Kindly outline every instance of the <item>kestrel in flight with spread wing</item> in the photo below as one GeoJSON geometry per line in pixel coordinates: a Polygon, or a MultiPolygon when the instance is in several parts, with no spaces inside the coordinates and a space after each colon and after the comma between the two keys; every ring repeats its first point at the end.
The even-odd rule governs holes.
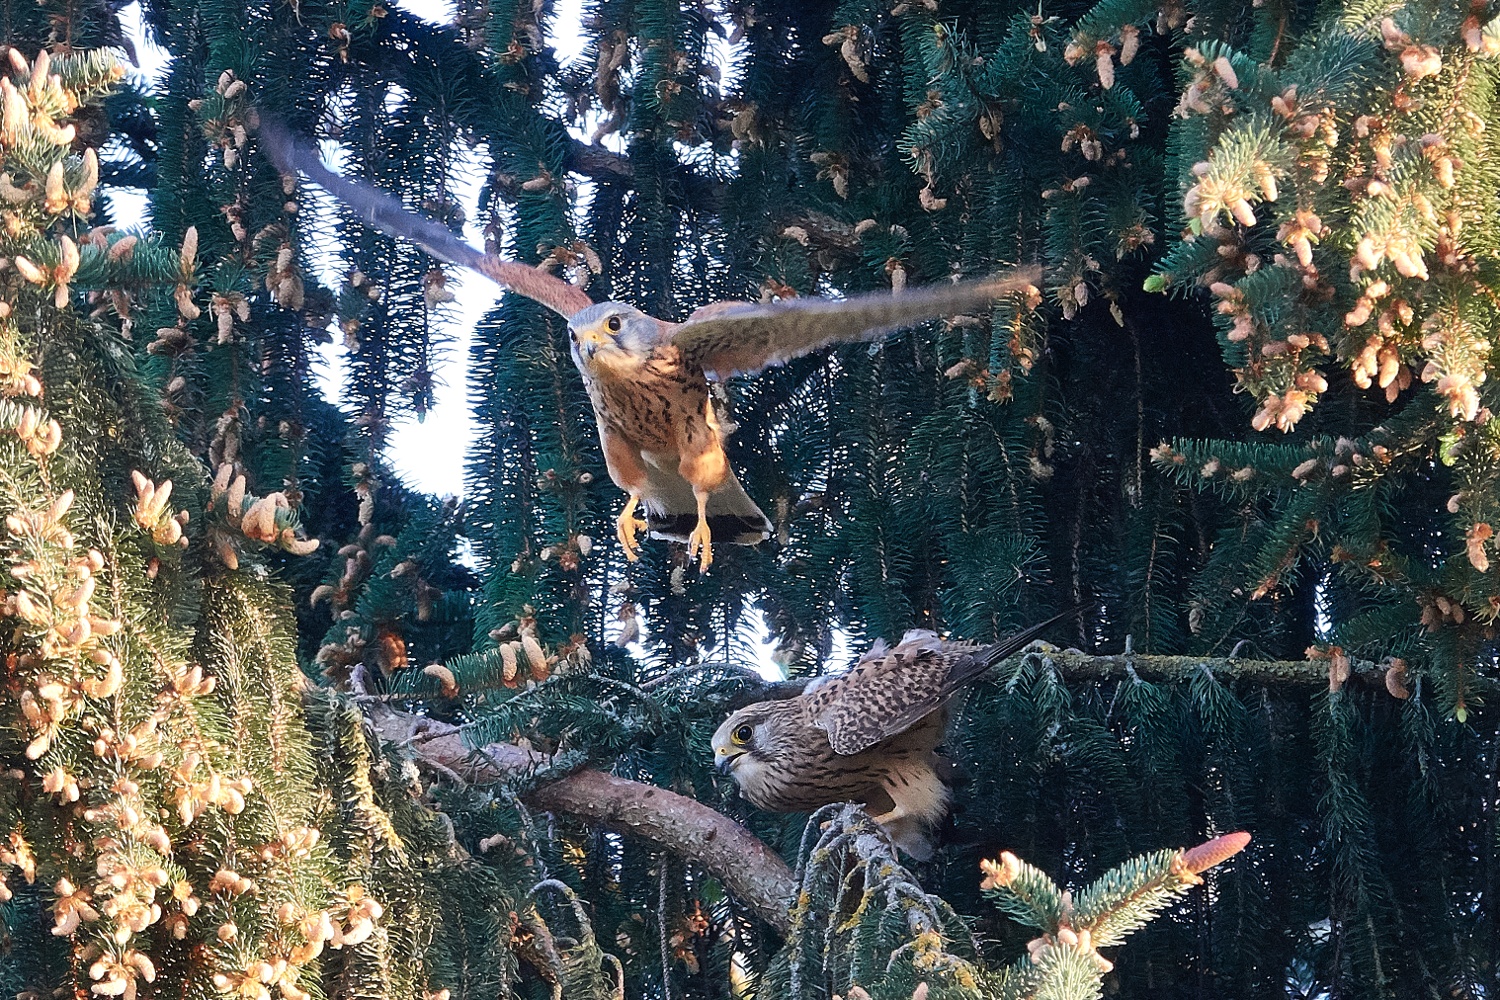
{"type": "Polygon", "coordinates": [[[1001,296],[1026,292],[1038,275],[1033,268],[986,280],[931,286],[898,294],[866,294],[843,299],[793,299],[765,304],[722,302],[702,307],[681,323],[664,322],[621,302],[594,303],[580,288],[538,269],[482,254],[436,222],[411,214],[393,197],[332,173],[313,153],[294,145],[280,129],[263,125],[261,135],[270,156],[285,171],[299,170],[388,234],[412,241],[438,259],[475,270],[567,318],[574,359],[592,401],[609,475],[629,497],[616,522],[617,537],[628,560],[638,559],[637,533],[687,542],[689,558],[699,558],[702,571],[712,563],[712,543],[756,544],[770,535],[773,526],[738,481],[728,463],[722,430],[711,399],[709,379],[756,371],[836,343],[867,339],[912,324],[985,306],[1001,296]],[[644,524],[635,516],[643,508],[644,524]]]}
{"type": "Polygon", "coordinates": [[[936,752],[946,733],[949,703],[958,693],[1000,661],[1023,648],[1047,628],[1080,612],[1074,608],[992,645],[941,640],[931,631],[912,630],[892,649],[879,642],[845,673],[816,679],[797,697],[757,702],[733,712],[712,737],[716,770],[733,777],[745,798],[758,808],[774,812],[810,812],[832,802],[862,803],[902,850],[922,861],[932,854],[928,832],[944,818],[951,792],[938,773],[942,757],[936,752]]]}

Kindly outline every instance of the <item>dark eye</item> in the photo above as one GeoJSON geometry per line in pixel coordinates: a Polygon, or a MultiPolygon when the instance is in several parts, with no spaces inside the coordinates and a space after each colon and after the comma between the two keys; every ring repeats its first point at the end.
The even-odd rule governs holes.
{"type": "Polygon", "coordinates": [[[619,316],[610,316],[606,321],[606,329],[611,333],[618,333],[622,327],[622,322],[619,316]]]}
{"type": "Polygon", "coordinates": [[[732,734],[732,740],[737,744],[748,744],[752,738],[753,730],[751,726],[747,724],[737,727],[732,734]]]}

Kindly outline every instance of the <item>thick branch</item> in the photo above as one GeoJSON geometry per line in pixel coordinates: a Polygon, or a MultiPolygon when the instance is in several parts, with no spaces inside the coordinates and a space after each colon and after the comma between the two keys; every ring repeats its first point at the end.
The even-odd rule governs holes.
{"type": "MultiPolygon", "coordinates": [[[[1112,680],[1127,677],[1133,667],[1137,676],[1147,681],[1180,682],[1205,669],[1221,681],[1237,681],[1280,686],[1320,686],[1329,683],[1329,664],[1325,661],[1273,661],[1218,657],[1131,654],[1091,655],[1072,650],[1051,650],[1044,652],[1031,651],[1020,655],[1043,656],[1065,680],[1112,680]]],[[[1348,682],[1368,684],[1378,688],[1384,686],[1386,665],[1355,659],[1348,682]]],[[[1475,676],[1468,681],[1473,690],[1490,691],[1496,686],[1490,678],[1475,676]]],[[[1019,660],[1019,654],[999,669],[1007,669],[1019,660]]]]}
{"type": "MultiPolygon", "coordinates": [[[[1273,661],[1230,658],[1140,654],[1094,655],[1069,650],[1040,653],[1065,678],[1071,680],[1107,680],[1128,677],[1131,667],[1142,680],[1168,682],[1186,681],[1192,674],[1206,670],[1222,681],[1240,680],[1268,684],[1319,685],[1328,683],[1329,671],[1327,662],[1309,661],[1273,661]]],[[[1384,671],[1372,662],[1356,662],[1351,669],[1351,678],[1357,677],[1381,684],[1384,671]]]]}
{"type": "MultiPolygon", "coordinates": [[[[720,880],[730,893],[749,905],[758,916],[784,934],[790,929],[789,909],[796,885],[790,868],[775,852],[737,823],[693,799],[659,787],[586,769],[536,788],[523,796],[523,801],[535,808],[573,817],[649,841],[695,863],[720,880]]],[[[544,758],[509,744],[492,744],[479,753],[463,745],[458,728],[435,720],[399,712],[377,703],[364,706],[368,718],[382,739],[409,745],[420,757],[476,782],[494,781],[525,774],[545,762],[544,758]]]]}
{"type": "Polygon", "coordinates": [[[616,182],[632,182],[634,178],[634,169],[628,158],[597,145],[587,144],[575,139],[568,144],[565,162],[568,169],[593,179],[616,182]]]}

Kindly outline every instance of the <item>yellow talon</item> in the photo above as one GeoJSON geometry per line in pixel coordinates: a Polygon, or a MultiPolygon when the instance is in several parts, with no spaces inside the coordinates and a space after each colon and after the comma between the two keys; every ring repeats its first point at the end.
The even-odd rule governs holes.
{"type": "Polygon", "coordinates": [[[707,493],[697,493],[698,521],[688,540],[688,556],[690,560],[701,555],[699,567],[701,573],[706,573],[713,560],[711,541],[711,533],[706,516],[707,493]]]}
{"type": "Polygon", "coordinates": [[[690,560],[701,552],[700,573],[706,572],[712,563],[713,559],[711,544],[711,533],[706,521],[700,520],[689,537],[688,544],[688,555],[690,560]]]}
{"type": "Polygon", "coordinates": [[[647,523],[635,517],[635,511],[639,501],[639,496],[632,493],[617,519],[616,532],[617,538],[628,561],[633,562],[638,560],[639,546],[636,541],[636,535],[647,528],[647,523]]]}

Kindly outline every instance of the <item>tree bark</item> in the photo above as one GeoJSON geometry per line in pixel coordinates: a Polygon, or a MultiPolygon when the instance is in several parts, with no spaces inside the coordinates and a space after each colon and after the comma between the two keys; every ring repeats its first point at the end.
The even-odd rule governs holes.
{"type": "MultiPolygon", "coordinates": [[[[791,870],[781,857],[739,824],[695,800],[660,787],[585,769],[535,788],[521,797],[528,806],[581,820],[644,839],[697,864],[722,882],[729,893],[748,905],[760,918],[784,935],[790,928],[789,909],[797,886],[791,870]]],[[[492,744],[476,751],[464,745],[458,727],[377,704],[365,704],[365,713],[380,738],[409,745],[416,755],[470,782],[491,782],[522,775],[545,763],[544,757],[510,744],[492,744]]]]}
{"type": "MultiPolygon", "coordinates": [[[[992,678],[1012,669],[1022,656],[1041,655],[1065,680],[1119,680],[1130,676],[1132,671],[1142,680],[1175,683],[1187,680],[1193,674],[1204,670],[1222,682],[1242,681],[1277,686],[1315,687],[1329,684],[1329,663],[1325,661],[1282,661],[1176,655],[1137,654],[1092,655],[1072,650],[1051,649],[1044,652],[1030,651],[1009,658],[991,672],[992,678]]],[[[1387,665],[1364,660],[1353,660],[1348,681],[1379,689],[1384,686],[1387,665]]],[[[1472,675],[1465,680],[1471,691],[1490,693],[1498,688],[1491,678],[1472,675]]]]}

